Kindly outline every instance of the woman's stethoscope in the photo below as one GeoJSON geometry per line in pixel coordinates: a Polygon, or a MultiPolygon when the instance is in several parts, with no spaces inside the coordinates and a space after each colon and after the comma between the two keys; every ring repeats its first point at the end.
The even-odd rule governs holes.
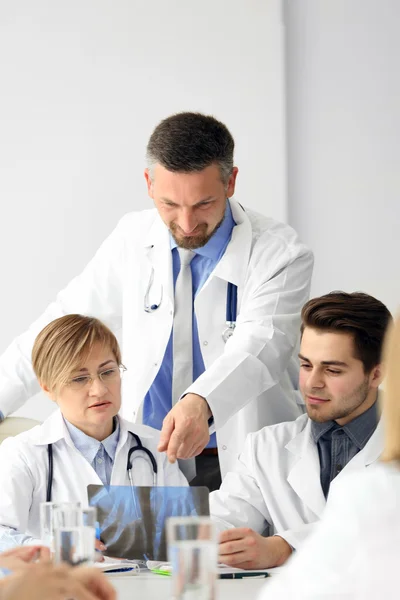
{"type": "MultiPolygon", "coordinates": [[[[223,342],[226,342],[233,334],[236,326],[237,308],[237,298],[238,290],[237,286],[229,282],[228,281],[227,288],[226,311],[226,327],[222,333],[223,342]]],[[[162,302],[163,295],[162,286],[161,289],[159,302],[150,304],[149,297],[154,278],[154,268],[152,268],[150,278],[146,290],[144,298],[144,310],[148,313],[153,313],[159,308],[162,302]]]]}
{"type": "MultiPolygon", "coordinates": [[[[152,452],[148,448],[144,447],[139,436],[132,432],[127,432],[132,435],[136,442],[136,446],[131,447],[128,453],[126,470],[127,469],[129,479],[131,488],[133,488],[132,469],[132,454],[136,451],[144,452],[148,457],[152,465],[153,475],[153,485],[157,486],[157,480],[158,468],[156,460],[152,452]]],[[[52,444],[48,444],[48,475],[46,499],[47,502],[51,502],[53,477],[53,451],[52,444]]]]}

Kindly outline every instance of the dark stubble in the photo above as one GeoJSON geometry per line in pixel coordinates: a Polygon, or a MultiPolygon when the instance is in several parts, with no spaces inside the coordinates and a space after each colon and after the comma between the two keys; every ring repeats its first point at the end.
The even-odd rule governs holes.
{"type": "Polygon", "coordinates": [[[199,231],[196,235],[190,236],[180,236],[178,227],[175,223],[171,223],[169,228],[172,235],[178,247],[186,249],[191,250],[205,246],[207,243],[223,223],[224,215],[221,219],[210,233],[207,233],[207,224],[203,224],[199,226],[199,231]]]}

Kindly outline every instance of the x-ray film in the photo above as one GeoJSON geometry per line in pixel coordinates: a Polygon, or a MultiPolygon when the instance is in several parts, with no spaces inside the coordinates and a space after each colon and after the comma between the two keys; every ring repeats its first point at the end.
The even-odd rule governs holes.
{"type": "Polygon", "coordinates": [[[171,516],[209,516],[209,492],[207,487],[148,487],[114,486],[88,485],[88,491],[89,505],[97,507],[97,518],[99,523],[101,540],[107,547],[106,556],[137,560],[150,560],[163,561],[167,560],[165,520],[171,516]]]}

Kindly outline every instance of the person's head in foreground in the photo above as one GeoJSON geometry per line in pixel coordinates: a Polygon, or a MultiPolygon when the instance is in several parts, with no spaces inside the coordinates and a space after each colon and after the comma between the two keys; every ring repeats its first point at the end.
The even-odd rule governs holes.
{"type": "Polygon", "coordinates": [[[379,598],[395,600],[399,597],[398,586],[398,564],[400,537],[400,519],[399,510],[400,488],[400,317],[389,330],[384,351],[385,376],[384,389],[381,395],[384,427],[384,450],[380,461],[366,469],[353,472],[340,480],[330,496],[322,519],[313,533],[299,552],[293,555],[282,574],[268,584],[260,597],[270,600],[311,600],[328,599],[375,600],[379,598]]]}
{"type": "Polygon", "coordinates": [[[226,200],[234,194],[236,178],[238,171],[233,162],[234,140],[226,126],[213,117],[197,113],[184,112],[165,118],[153,131],[147,146],[147,167],[145,174],[149,195],[153,200],[162,220],[169,229],[179,248],[194,249],[204,246],[221,224],[224,218],[226,207],[226,200]]]}
{"type": "Polygon", "coordinates": [[[114,423],[113,418],[117,415],[121,405],[121,375],[125,368],[121,362],[121,355],[118,343],[114,335],[102,322],[95,318],[75,314],[71,314],[52,321],[40,332],[35,341],[32,352],[32,362],[34,371],[43,390],[59,407],[65,419],[70,423],[88,435],[100,441],[105,439],[112,433],[114,423]]]}
{"type": "Polygon", "coordinates": [[[382,461],[388,463],[392,463],[398,468],[400,468],[400,315],[399,313],[392,328],[389,330],[385,347],[385,356],[386,372],[383,397],[383,412],[385,436],[384,451],[382,455],[382,461]]]}
{"type": "Polygon", "coordinates": [[[390,312],[382,302],[364,293],[332,292],[326,295],[308,301],[303,308],[301,314],[302,323],[301,327],[300,368],[299,384],[306,406],[308,417],[317,422],[335,421],[340,425],[345,425],[372,406],[376,402],[378,388],[382,380],[381,354],[384,336],[391,318],[390,312]]]}

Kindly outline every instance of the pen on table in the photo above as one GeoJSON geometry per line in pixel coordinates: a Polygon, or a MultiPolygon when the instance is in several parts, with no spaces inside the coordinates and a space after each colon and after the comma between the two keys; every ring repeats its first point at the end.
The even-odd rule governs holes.
{"type": "Polygon", "coordinates": [[[129,572],[136,569],[133,568],[135,567],[122,567],[116,569],[110,568],[108,571],[107,569],[103,572],[112,576],[114,573],[129,572]]]}
{"type": "Polygon", "coordinates": [[[220,573],[217,578],[224,579],[241,579],[249,577],[253,577],[264,578],[268,577],[270,575],[266,572],[265,572],[259,571],[261,572],[248,572],[226,573],[220,573]]]}

